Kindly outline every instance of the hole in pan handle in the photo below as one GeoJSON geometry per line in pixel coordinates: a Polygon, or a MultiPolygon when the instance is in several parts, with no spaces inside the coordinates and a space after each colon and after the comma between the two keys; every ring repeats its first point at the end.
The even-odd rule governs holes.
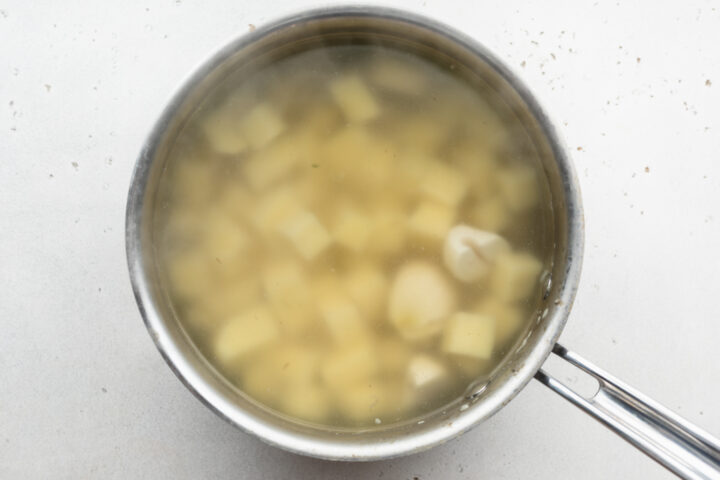
{"type": "Polygon", "coordinates": [[[597,392],[591,397],[587,398],[579,394],[541,369],[536,373],[535,378],[582,410],[590,415],[650,457],[681,478],[690,479],[720,479],[720,441],[700,428],[602,370],[575,353],[556,343],[553,349],[554,354],[595,379],[599,385],[597,392]]]}

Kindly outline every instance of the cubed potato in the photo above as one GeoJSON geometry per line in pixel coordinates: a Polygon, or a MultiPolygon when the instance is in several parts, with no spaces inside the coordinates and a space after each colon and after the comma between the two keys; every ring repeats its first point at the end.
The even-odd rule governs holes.
{"type": "Polygon", "coordinates": [[[407,369],[411,356],[411,350],[406,342],[394,337],[383,337],[378,339],[377,348],[377,353],[382,375],[387,378],[395,378],[407,374],[407,369]]]}
{"type": "Polygon", "coordinates": [[[188,299],[196,298],[201,296],[213,286],[213,278],[210,260],[203,252],[197,251],[175,255],[167,260],[167,272],[173,292],[179,296],[188,299]]]}
{"type": "Polygon", "coordinates": [[[473,209],[470,216],[474,226],[492,232],[501,232],[507,228],[511,222],[511,215],[504,203],[497,195],[486,200],[480,201],[473,209]]]}
{"type": "Polygon", "coordinates": [[[308,142],[312,141],[308,136],[292,135],[280,139],[275,143],[255,153],[244,161],[242,168],[244,176],[250,187],[255,191],[262,191],[272,186],[290,175],[305,164],[309,169],[310,146],[308,142]]]}
{"type": "Polygon", "coordinates": [[[276,259],[265,266],[261,274],[263,288],[266,298],[271,302],[271,308],[284,332],[293,335],[304,333],[318,325],[316,311],[312,297],[307,291],[307,279],[302,267],[297,261],[291,258],[276,259]]]}
{"type": "Polygon", "coordinates": [[[252,109],[242,121],[240,125],[244,137],[248,143],[252,148],[257,150],[263,148],[285,130],[285,123],[275,108],[268,104],[259,104],[252,109]]]}
{"type": "Polygon", "coordinates": [[[369,340],[360,340],[360,341],[340,346],[331,351],[324,359],[321,368],[321,376],[324,384],[334,391],[343,390],[346,386],[355,382],[361,382],[370,380],[376,375],[380,367],[374,345],[369,340]]]}
{"type": "Polygon", "coordinates": [[[298,337],[302,335],[307,336],[315,333],[308,333],[322,330],[323,326],[320,322],[316,307],[305,291],[301,289],[291,291],[282,297],[277,299],[271,303],[271,308],[278,321],[283,332],[292,336],[298,337]]]}
{"type": "Polygon", "coordinates": [[[505,303],[493,298],[488,298],[480,303],[476,309],[477,312],[491,317],[495,320],[495,332],[496,344],[503,345],[516,338],[522,328],[526,325],[524,316],[521,308],[515,305],[505,303]]]}
{"type": "Polygon", "coordinates": [[[221,213],[213,212],[207,216],[205,225],[204,246],[206,254],[220,263],[230,261],[243,253],[248,249],[250,242],[250,238],[246,232],[237,221],[226,215],[221,213]]]}
{"type": "Polygon", "coordinates": [[[436,162],[428,171],[424,177],[420,185],[420,190],[431,199],[447,206],[455,208],[463,199],[467,193],[468,183],[464,175],[459,171],[451,167],[436,162]]]}
{"type": "Polygon", "coordinates": [[[332,238],[314,214],[306,211],[301,211],[286,220],[280,228],[285,237],[290,241],[303,258],[307,260],[312,260],[332,244],[332,238]]]}
{"type": "Polygon", "coordinates": [[[362,263],[352,268],[344,278],[343,283],[344,288],[366,319],[377,322],[381,319],[380,313],[384,311],[387,300],[388,284],[387,278],[383,272],[378,266],[368,263],[362,263]]]}
{"type": "Polygon", "coordinates": [[[491,357],[494,345],[494,320],[491,316],[474,313],[462,312],[457,312],[448,321],[444,331],[442,346],[442,350],[447,353],[472,357],[483,359],[487,359],[491,357]]]}
{"type": "Polygon", "coordinates": [[[221,107],[209,113],[202,123],[202,129],[211,147],[218,153],[226,155],[239,154],[244,152],[248,147],[248,142],[244,135],[235,113],[231,108],[223,108],[221,107]]]}
{"type": "Polygon", "coordinates": [[[266,365],[270,375],[277,376],[287,385],[306,385],[320,381],[320,374],[322,350],[316,344],[305,344],[295,341],[281,341],[276,343],[248,359],[247,362],[259,362],[266,365]]]}
{"type": "Polygon", "coordinates": [[[281,404],[281,409],[286,413],[295,418],[312,422],[322,422],[328,419],[332,411],[331,400],[327,390],[317,385],[311,384],[296,384],[288,387],[287,391],[283,394],[281,404]]]}
{"type": "Polygon", "coordinates": [[[509,302],[528,299],[538,287],[538,278],[542,268],[542,263],[534,256],[528,253],[505,252],[497,257],[492,275],[491,283],[492,291],[501,299],[509,302]]]}
{"type": "Polygon", "coordinates": [[[408,224],[410,231],[419,237],[437,242],[441,242],[445,237],[452,225],[456,214],[455,210],[446,206],[430,201],[424,201],[414,210],[410,217],[408,224]]]}
{"type": "Polygon", "coordinates": [[[536,205],[539,199],[539,181],[536,173],[530,166],[514,166],[499,172],[497,176],[497,180],[500,193],[503,199],[511,211],[518,212],[524,211],[529,209],[536,205]]]}
{"type": "Polygon", "coordinates": [[[389,298],[389,320],[404,339],[412,341],[422,341],[437,335],[442,329],[446,318],[454,308],[456,300],[453,289],[447,279],[440,270],[431,263],[423,261],[413,261],[402,266],[397,273],[392,285],[389,298]]]}
{"type": "Polygon", "coordinates": [[[413,388],[418,390],[436,387],[444,382],[448,381],[448,373],[447,369],[440,360],[429,355],[425,354],[417,354],[409,361],[408,370],[408,379],[413,388]]]}
{"type": "Polygon", "coordinates": [[[346,342],[356,340],[361,336],[365,335],[367,331],[367,326],[359,310],[349,297],[347,297],[339,288],[334,291],[329,291],[319,297],[318,308],[321,316],[325,324],[333,339],[337,342],[346,342]]]}
{"type": "Polygon", "coordinates": [[[335,220],[332,226],[332,235],[335,241],[340,245],[356,253],[362,252],[365,248],[371,231],[371,219],[364,213],[355,207],[348,205],[341,205],[335,213],[335,220]]]}
{"type": "Polygon", "coordinates": [[[269,309],[264,306],[256,306],[239,315],[233,317],[221,328],[216,337],[215,350],[216,355],[221,362],[227,364],[257,349],[267,345],[279,337],[280,330],[276,320],[269,309]]]}
{"type": "Polygon", "coordinates": [[[340,108],[348,121],[359,123],[363,123],[373,119],[380,114],[380,108],[374,97],[366,85],[358,75],[350,74],[341,77],[331,82],[330,87],[330,91],[333,98],[340,108]]]}
{"type": "Polygon", "coordinates": [[[463,282],[469,283],[481,281],[488,276],[497,257],[500,253],[510,251],[510,245],[506,240],[497,234],[459,224],[451,229],[446,237],[443,250],[443,258],[445,265],[455,278],[463,282]]]}
{"type": "Polygon", "coordinates": [[[368,72],[370,81],[375,85],[394,94],[417,96],[423,93],[427,87],[426,77],[421,73],[420,69],[416,68],[404,59],[382,58],[372,62],[368,72]]]}
{"type": "Polygon", "coordinates": [[[302,207],[299,203],[296,193],[291,187],[283,186],[275,189],[265,194],[258,199],[256,206],[251,216],[251,221],[254,227],[265,235],[279,231],[281,225],[287,220],[302,211],[302,207]]]}
{"type": "Polygon", "coordinates": [[[222,283],[210,290],[201,298],[197,299],[197,304],[202,306],[205,311],[214,318],[226,320],[227,319],[241,314],[261,300],[260,295],[261,295],[259,282],[254,277],[245,277],[228,283],[222,283]]]}

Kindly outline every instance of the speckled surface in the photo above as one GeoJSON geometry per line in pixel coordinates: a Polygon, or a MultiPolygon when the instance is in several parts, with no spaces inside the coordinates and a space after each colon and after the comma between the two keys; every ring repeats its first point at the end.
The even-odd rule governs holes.
{"type": "MultiPolygon", "coordinates": [[[[0,478],[299,478],[399,479],[554,478],[670,478],[669,474],[538,383],[533,382],[499,414],[461,438],[426,453],[395,460],[365,464],[338,464],[303,458],[268,447],[221,421],[189,394],[162,361],[142,323],[130,290],[124,254],[123,224],[126,192],[135,158],[145,136],[173,90],[193,68],[230,39],[282,14],[319,4],[303,1],[254,2],[140,1],[114,2],[28,2],[0,0],[0,391],[0,478]]],[[[477,38],[515,70],[552,114],[574,157],[583,192],[588,230],[582,286],[562,343],[720,436],[720,374],[717,345],[720,338],[720,250],[720,5],[716,2],[537,2],[530,6],[517,2],[397,1],[383,3],[431,16],[477,38]]],[[[578,382],[578,375],[554,363],[548,366],[570,385],[578,382]]]]}

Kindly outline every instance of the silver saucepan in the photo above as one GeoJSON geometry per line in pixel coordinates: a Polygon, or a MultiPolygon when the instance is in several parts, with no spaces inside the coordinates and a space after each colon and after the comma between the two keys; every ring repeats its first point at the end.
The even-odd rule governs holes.
{"type": "Polygon", "coordinates": [[[313,10],[280,20],[232,42],[194,72],[170,101],[148,138],[137,161],[129,191],[126,221],[127,257],[134,294],[147,327],[160,352],[176,375],[202,402],[227,421],[273,445],[304,455],[336,460],[376,460],[422,451],[459,435],[491,416],[506,404],[534,377],[583,410],[670,470],[685,478],[720,478],[720,441],[558,344],[579,283],[583,251],[584,231],[580,192],[571,161],[547,115],[520,80],[481,45],[442,24],[401,11],[370,7],[313,10]],[[251,402],[222,379],[203,358],[182,329],[163,294],[154,260],[153,219],[158,184],[165,166],[168,151],[181,127],[197,105],[223,78],[243,64],[276,55],[279,51],[324,43],[377,39],[421,54],[449,59],[484,82],[509,106],[522,123],[539,153],[551,196],[555,242],[553,265],[538,288],[543,289],[543,299],[530,329],[487,382],[476,385],[461,399],[420,421],[358,431],[333,430],[294,423],[251,402]],[[540,369],[551,352],[574,365],[597,380],[599,387],[595,395],[586,399],[540,369]]]}

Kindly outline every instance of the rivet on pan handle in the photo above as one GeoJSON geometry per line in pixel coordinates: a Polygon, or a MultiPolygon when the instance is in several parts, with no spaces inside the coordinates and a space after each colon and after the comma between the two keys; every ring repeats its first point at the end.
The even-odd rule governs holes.
{"type": "Polygon", "coordinates": [[[650,457],[680,477],[688,479],[720,479],[720,441],[690,422],[595,366],[575,353],[568,350],[557,343],[552,350],[554,354],[595,378],[599,383],[599,389],[595,395],[590,398],[583,397],[541,369],[536,373],[535,378],[596,419],[650,457]]]}

